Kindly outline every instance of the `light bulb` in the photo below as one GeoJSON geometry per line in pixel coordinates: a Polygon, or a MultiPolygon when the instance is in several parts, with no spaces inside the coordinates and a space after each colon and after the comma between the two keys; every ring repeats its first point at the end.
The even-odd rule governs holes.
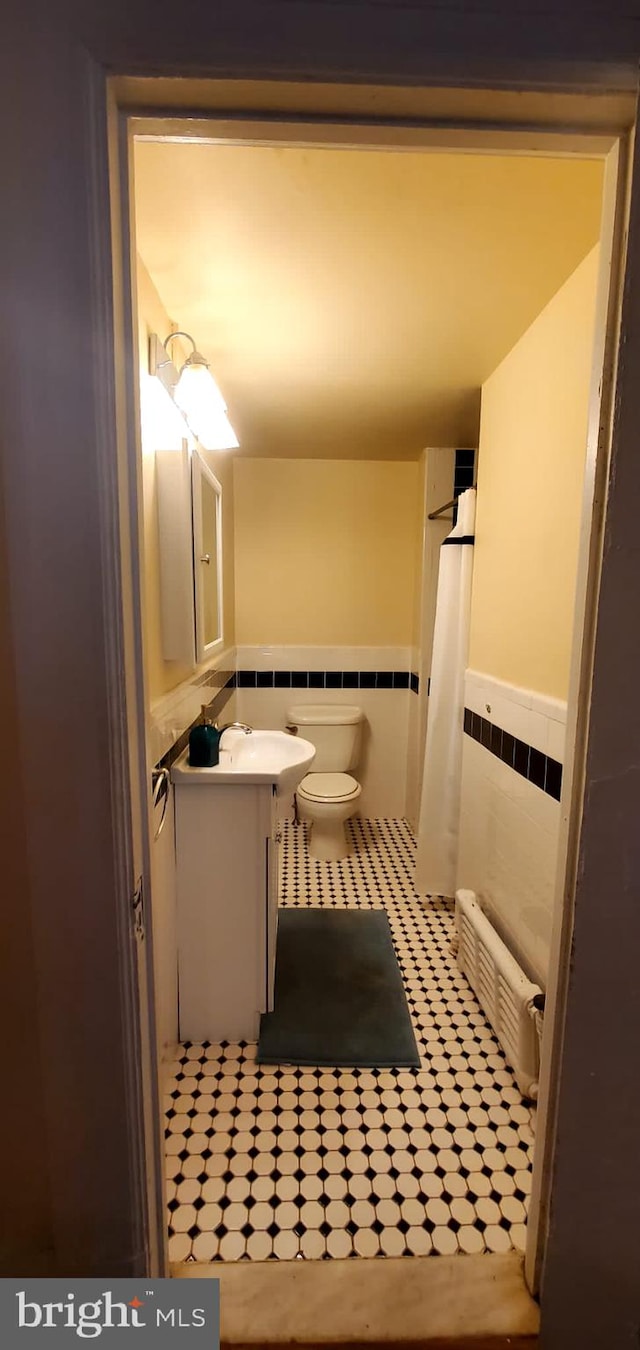
{"type": "Polygon", "coordinates": [[[206,364],[198,362],[192,364],[187,362],[183,368],[174,392],[175,401],[182,410],[192,431],[206,450],[221,450],[237,448],[239,443],[227,416],[224,399],[206,364]]]}
{"type": "Polygon", "coordinates": [[[142,454],[152,454],[159,449],[179,449],[184,439],[193,440],[184,416],[159,380],[143,372],[141,376],[140,394],[142,454]]]}

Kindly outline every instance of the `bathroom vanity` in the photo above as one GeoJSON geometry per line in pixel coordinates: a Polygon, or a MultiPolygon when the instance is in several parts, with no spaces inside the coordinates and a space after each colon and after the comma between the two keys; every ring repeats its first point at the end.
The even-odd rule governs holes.
{"type": "Polygon", "coordinates": [[[313,760],[314,748],[307,741],[277,732],[258,732],[248,735],[227,731],[219,765],[211,768],[190,768],[185,751],[170,770],[175,792],[179,1007],[180,1040],[221,1042],[257,1039],[260,1014],[273,1008],[278,905],[278,798],[293,791],[313,760]]]}

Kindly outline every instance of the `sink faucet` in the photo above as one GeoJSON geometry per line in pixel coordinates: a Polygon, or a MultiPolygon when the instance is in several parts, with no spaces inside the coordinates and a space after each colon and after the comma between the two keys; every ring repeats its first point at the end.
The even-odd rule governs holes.
{"type": "Polygon", "coordinates": [[[219,728],[219,737],[221,741],[222,736],[226,730],[233,729],[242,731],[247,735],[252,734],[252,729],[249,725],[239,721],[233,721],[226,724],[224,724],[222,728],[219,728]]]}

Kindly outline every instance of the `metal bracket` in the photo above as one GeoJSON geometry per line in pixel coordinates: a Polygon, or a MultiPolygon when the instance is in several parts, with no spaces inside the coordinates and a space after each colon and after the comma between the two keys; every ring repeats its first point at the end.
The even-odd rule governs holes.
{"type": "Polygon", "coordinates": [[[157,376],[171,397],[179,378],[179,371],[171,359],[165,347],[156,334],[152,333],[149,338],[149,375],[157,376]]]}
{"type": "Polygon", "coordinates": [[[144,900],[143,881],[142,876],[140,876],[137,881],[131,904],[133,920],[133,930],[136,941],[143,942],[145,937],[144,900]]]}
{"type": "Polygon", "coordinates": [[[169,798],[170,786],[170,778],[169,771],[164,767],[160,769],[154,769],[152,773],[152,789],[153,793],[152,802],[153,811],[158,806],[161,800],[163,801],[163,807],[160,821],[153,837],[155,841],[159,838],[165,823],[169,798]]]}

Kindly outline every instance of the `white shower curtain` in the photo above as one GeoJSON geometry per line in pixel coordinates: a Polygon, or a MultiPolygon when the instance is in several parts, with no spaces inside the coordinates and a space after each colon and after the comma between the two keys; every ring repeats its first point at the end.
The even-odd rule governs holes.
{"type": "Polygon", "coordinates": [[[465,673],[468,650],[476,497],[475,489],[469,489],[458,498],[457,524],[441,545],[435,618],[423,783],[419,821],[416,869],[416,888],[419,893],[453,897],[455,893],[459,824],[465,673]]]}

